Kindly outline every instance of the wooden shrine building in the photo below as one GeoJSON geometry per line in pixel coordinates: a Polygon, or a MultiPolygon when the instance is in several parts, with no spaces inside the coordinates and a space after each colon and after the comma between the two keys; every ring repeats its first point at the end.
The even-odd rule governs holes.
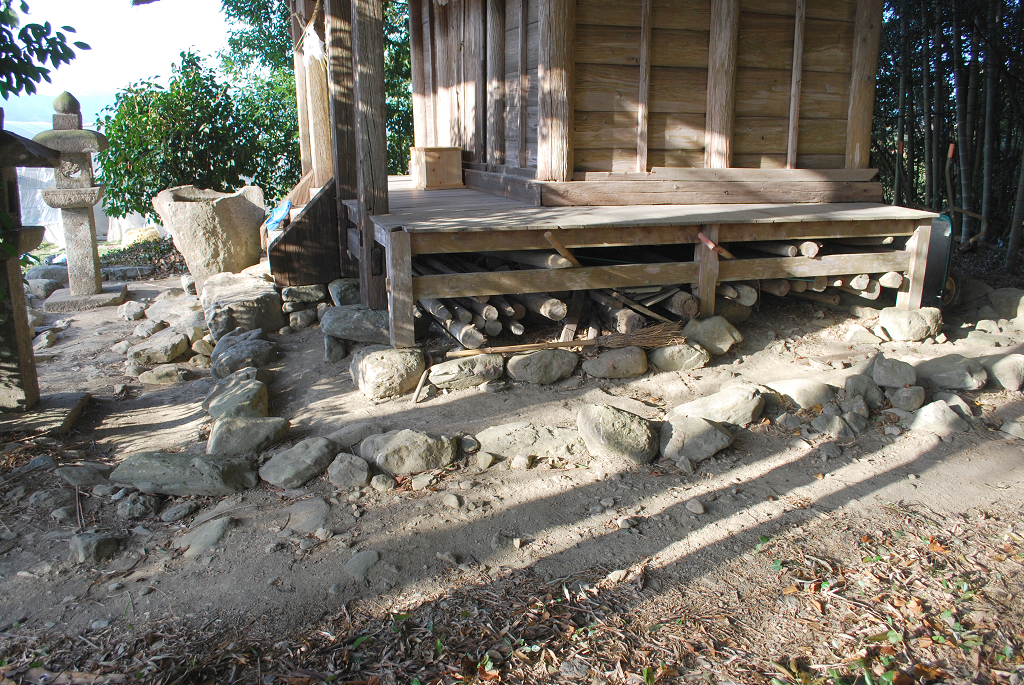
{"type": "Polygon", "coordinates": [[[933,213],[882,204],[882,188],[868,166],[883,4],[881,0],[409,0],[417,182],[387,175],[383,77],[382,0],[296,0],[296,15],[321,27],[328,54],[321,99],[308,74],[300,111],[305,179],[295,191],[296,204],[306,206],[270,250],[272,268],[281,285],[320,282],[359,270],[364,304],[390,310],[393,345],[412,346],[415,302],[440,298],[663,285],[690,285],[701,300],[701,316],[714,313],[716,283],[891,273],[906,275],[896,294],[899,307],[935,304],[940,290],[926,274],[929,250],[948,250],[948,237],[933,213]],[[573,268],[438,272],[414,267],[416,256],[554,249],[594,257],[573,268]],[[781,256],[747,248],[766,241],[809,241],[840,239],[847,248],[817,255],[781,256]]]}

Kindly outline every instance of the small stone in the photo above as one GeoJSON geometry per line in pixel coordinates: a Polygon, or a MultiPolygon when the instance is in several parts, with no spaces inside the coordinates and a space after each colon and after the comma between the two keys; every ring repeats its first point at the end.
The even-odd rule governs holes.
{"type": "Polygon", "coordinates": [[[104,619],[102,620],[96,620],[91,622],[90,626],[92,630],[100,630],[106,628],[110,625],[110,621],[104,619]]]}
{"type": "Polygon", "coordinates": [[[532,455],[518,455],[511,460],[511,468],[514,470],[529,470],[533,464],[534,458],[532,455]]]}
{"type": "Polygon", "coordinates": [[[124,340],[117,343],[110,348],[110,351],[116,354],[123,355],[131,348],[132,344],[129,340],[124,340]]]}
{"type": "Polygon", "coordinates": [[[148,338],[158,332],[168,327],[163,321],[155,320],[147,320],[136,326],[132,334],[134,337],[143,338],[148,338]]]}
{"type": "Polygon", "coordinates": [[[905,362],[887,358],[879,353],[874,360],[872,373],[875,384],[881,387],[890,388],[899,388],[916,384],[917,376],[914,367],[905,362]]]}
{"type": "Polygon", "coordinates": [[[323,331],[326,335],[352,341],[368,343],[376,345],[390,345],[390,339],[388,313],[383,311],[372,310],[360,304],[351,304],[332,307],[326,310],[320,323],[323,331]]]}
{"type": "Polygon", "coordinates": [[[132,519],[135,518],[147,518],[156,516],[161,507],[161,501],[158,496],[135,493],[120,502],[117,507],[117,512],[120,517],[132,519]]]}
{"type": "Polygon", "coordinates": [[[617,528],[620,530],[628,530],[632,528],[634,524],[634,519],[627,517],[620,517],[616,522],[617,528]]]}
{"type": "Polygon", "coordinates": [[[433,474],[427,473],[424,473],[413,476],[411,484],[414,491],[421,491],[426,489],[433,485],[436,479],[433,474]]]}
{"type": "Polygon", "coordinates": [[[56,333],[52,330],[47,330],[34,338],[32,342],[33,351],[37,352],[50,347],[56,342],[56,333]]]}
{"type": "Polygon", "coordinates": [[[886,396],[889,400],[892,407],[906,411],[916,411],[924,404],[925,398],[925,391],[923,387],[917,386],[910,386],[910,387],[890,389],[886,391],[886,396]]]}
{"type": "Polygon", "coordinates": [[[777,392],[796,407],[802,409],[809,408],[819,405],[823,406],[831,402],[835,395],[833,389],[825,383],[806,379],[794,379],[766,383],[767,387],[777,392]]]}
{"type": "Polygon", "coordinates": [[[335,306],[342,306],[358,304],[360,301],[360,283],[358,278],[344,278],[335,280],[328,284],[328,289],[331,299],[335,306]]]}
{"type": "Polygon", "coordinates": [[[54,474],[63,480],[69,485],[73,487],[85,487],[109,482],[104,474],[110,471],[110,467],[103,467],[102,471],[95,466],[89,465],[84,465],[80,466],[69,466],[59,467],[54,470],[54,474]]]}
{"type": "Polygon", "coordinates": [[[893,341],[920,341],[939,334],[942,324],[941,310],[931,307],[924,307],[914,310],[905,310],[892,307],[887,307],[881,310],[879,317],[879,324],[888,334],[893,341]]]}
{"type": "Polygon", "coordinates": [[[662,457],[676,463],[681,467],[693,472],[696,465],[731,445],[734,437],[719,424],[699,417],[671,415],[663,422],[660,435],[660,449],[662,457]]]}
{"type": "Polygon", "coordinates": [[[722,355],[728,352],[734,344],[743,342],[743,336],[734,326],[721,316],[715,316],[705,319],[690,319],[682,331],[683,336],[689,341],[696,342],[713,355],[722,355]]]}
{"type": "Polygon", "coordinates": [[[266,417],[269,412],[269,397],[266,385],[262,381],[254,380],[241,380],[224,387],[223,391],[217,392],[209,402],[204,402],[204,406],[213,419],[226,418],[257,418],[266,417]]]}
{"type": "Polygon", "coordinates": [[[777,425],[784,428],[793,429],[799,429],[802,423],[799,417],[789,413],[784,413],[775,419],[776,426],[777,425]]]}
{"type": "Polygon", "coordinates": [[[345,568],[347,573],[360,582],[364,582],[369,571],[378,563],[380,556],[376,550],[366,550],[356,554],[346,563],[345,568]]]}
{"type": "Polygon", "coordinates": [[[703,515],[706,511],[704,506],[699,500],[694,498],[689,500],[685,504],[685,508],[693,514],[698,515],[703,515]]]}
{"type": "Polygon", "coordinates": [[[386,429],[380,424],[366,421],[347,424],[327,435],[326,439],[332,442],[339,450],[352,452],[362,441],[371,436],[385,433],[386,429]]]}
{"type": "Polygon", "coordinates": [[[863,326],[856,324],[852,324],[844,336],[846,341],[855,344],[878,344],[882,342],[880,338],[871,333],[868,329],[863,326]]]}
{"type": "Polygon", "coordinates": [[[902,431],[898,426],[890,425],[884,427],[884,435],[896,436],[900,435],[902,431]]]}
{"type": "Polygon", "coordinates": [[[842,455],[842,449],[839,445],[829,442],[819,444],[818,448],[819,454],[825,459],[839,459],[842,455]]]}
{"type": "Polygon", "coordinates": [[[973,420],[974,416],[971,406],[955,393],[940,392],[934,394],[934,400],[944,402],[960,417],[968,421],[973,420]]]}
{"type": "Polygon", "coordinates": [[[76,556],[78,563],[98,563],[114,555],[118,551],[119,545],[118,539],[110,535],[98,533],[81,533],[73,536],[70,543],[72,553],[76,556]]]}
{"type": "Polygon", "coordinates": [[[347,357],[349,352],[348,343],[344,340],[327,335],[324,336],[325,345],[325,361],[333,363],[338,362],[347,357]]]}
{"type": "Polygon", "coordinates": [[[309,438],[277,454],[261,467],[259,473],[262,479],[275,486],[282,488],[295,488],[300,487],[313,478],[321,474],[331,463],[335,455],[333,443],[323,438],[309,438]]]}
{"type": "Polygon", "coordinates": [[[115,592],[120,590],[124,588],[123,584],[119,582],[113,582],[108,585],[108,592],[115,592]]]}
{"type": "Polygon", "coordinates": [[[648,355],[648,361],[661,371],[671,372],[676,371],[689,371],[703,368],[710,360],[711,354],[700,345],[694,342],[690,342],[654,349],[648,355]]]}
{"type": "Polygon", "coordinates": [[[463,389],[477,386],[500,378],[504,372],[504,357],[499,354],[483,354],[453,359],[436,364],[430,368],[428,379],[435,386],[442,389],[463,389]]]}
{"type": "Polygon", "coordinates": [[[839,416],[831,416],[823,414],[812,420],[811,425],[812,429],[818,432],[837,439],[850,439],[854,438],[856,434],[846,422],[839,416]]]}
{"type": "Polygon", "coordinates": [[[668,412],[665,419],[670,419],[675,416],[695,416],[719,423],[731,424],[745,427],[760,417],[765,404],[765,398],[758,387],[743,383],[737,383],[726,387],[717,393],[677,406],[668,412]]]}
{"type": "Polygon", "coordinates": [[[305,310],[303,311],[289,313],[289,325],[292,329],[299,330],[318,324],[316,310],[305,310]]]}
{"type": "Polygon", "coordinates": [[[328,295],[328,290],[323,284],[314,284],[313,285],[291,286],[285,287],[281,292],[282,299],[286,302],[317,303],[326,299],[328,295]]]}
{"type": "Polygon", "coordinates": [[[101,484],[95,486],[92,491],[93,494],[100,497],[108,497],[119,491],[119,487],[112,484],[101,484]]]}
{"type": "Polygon", "coordinates": [[[145,317],[146,305],[140,302],[134,301],[128,301],[117,308],[117,316],[122,319],[129,321],[141,320],[145,317]]]}
{"type": "Polygon", "coordinates": [[[386,474],[377,474],[370,480],[370,484],[373,489],[378,492],[386,492],[391,490],[395,487],[396,483],[395,479],[386,474]]]}
{"type": "Polygon", "coordinates": [[[864,398],[861,396],[854,395],[843,400],[841,404],[841,409],[844,413],[855,413],[860,415],[865,418],[869,417],[870,411],[864,398]]]}
{"type": "Polygon", "coordinates": [[[1007,354],[982,357],[978,359],[987,373],[989,379],[993,381],[997,386],[1008,390],[1017,391],[1024,387],[1024,355],[1018,354],[1007,354]]]}
{"type": "Polygon", "coordinates": [[[62,507],[51,511],[50,516],[51,518],[58,521],[63,521],[71,518],[75,513],[74,507],[62,507]]]}
{"type": "Polygon", "coordinates": [[[174,504],[163,511],[160,516],[161,521],[169,523],[182,520],[194,514],[199,508],[198,502],[186,501],[174,504]]]}
{"type": "Polygon", "coordinates": [[[337,595],[340,591],[340,585],[337,583],[332,584],[328,590],[328,594],[337,595]]]}
{"type": "Polygon", "coordinates": [[[175,547],[186,550],[183,555],[186,558],[196,558],[212,552],[216,549],[222,539],[235,524],[234,518],[225,517],[206,522],[175,541],[175,547]]]}
{"type": "Polygon", "coordinates": [[[632,346],[610,350],[602,353],[596,358],[585,361],[582,365],[583,371],[592,377],[610,379],[632,378],[643,375],[647,371],[648,362],[646,353],[639,347],[632,346]]]}
{"type": "Polygon", "coordinates": [[[187,371],[175,364],[162,364],[149,371],[142,372],[138,377],[140,383],[151,385],[168,385],[186,382],[189,377],[187,371]]]}
{"type": "Polygon", "coordinates": [[[460,447],[463,454],[472,454],[476,452],[480,449],[480,444],[474,436],[464,436],[460,438],[460,447]]]}
{"type": "Polygon", "coordinates": [[[476,455],[476,465],[481,471],[486,470],[492,466],[495,462],[495,456],[489,453],[480,451],[476,455]]]}
{"type": "Polygon", "coordinates": [[[463,504],[462,499],[457,495],[450,493],[443,496],[442,503],[446,506],[453,509],[458,509],[462,508],[463,504]]]}
{"type": "Polygon", "coordinates": [[[954,412],[945,402],[939,400],[924,406],[915,413],[912,421],[909,426],[910,429],[930,432],[941,437],[948,437],[961,432],[966,432],[970,426],[954,412]]]}
{"type": "Polygon", "coordinates": [[[650,423],[644,418],[608,405],[585,405],[579,409],[577,417],[577,427],[590,453],[594,456],[618,458],[625,458],[640,464],[649,463],[658,453],[658,438],[650,423]]]}
{"type": "Polygon", "coordinates": [[[877,409],[881,407],[884,399],[882,391],[868,375],[853,375],[847,378],[845,385],[845,393],[847,398],[856,396],[860,396],[864,398],[865,402],[870,409],[877,409]]]}
{"type": "Polygon", "coordinates": [[[440,436],[406,429],[368,437],[360,443],[357,454],[381,470],[392,475],[409,475],[441,468],[453,462],[457,453],[454,437],[440,436]]]}
{"type": "Polygon", "coordinates": [[[41,490],[32,494],[29,500],[29,504],[32,508],[40,510],[51,510],[62,507],[75,505],[76,498],[74,492],[66,489],[58,488],[41,490]]]}
{"type": "Polygon", "coordinates": [[[203,355],[209,357],[213,356],[214,346],[204,339],[200,339],[193,342],[191,349],[197,354],[203,355]]]}
{"type": "Polygon", "coordinates": [[[222,418],[215,421],[207,443],[207,454],[240,455],[260,452],[285,439],[289,435],[290,423],[285,419],[277,417],[266,418],[222,418]]]}
{"type": "Polygon", "coordinates": [[[371,345],[361,349],[352,356],[350,371],[353,381],[362,393],[371,399],[382,399],[412,391],[416,386],[425,368],[425,362],[422,352],[416,349],[395,349],[379,345],[371,345]]]}
{"type": "Polygon", "coordinates": [[[339,453],[327,469],[329,481],[336,487],[342,488],[353,487],[361,487],[367,485],[370,481],[370,474],[369,467],[366,461],[355,455],[346,453],[339,453]]]}

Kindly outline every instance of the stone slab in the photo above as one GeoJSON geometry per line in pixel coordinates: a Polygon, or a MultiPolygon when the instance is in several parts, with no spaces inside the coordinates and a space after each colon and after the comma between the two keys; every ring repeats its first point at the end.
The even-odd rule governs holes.
{"type": "Polygon", "coordinates": [[[109,306],[119,306],[126,301],[128,293],[127,285],[122,283],[105,284],[99,294],[77,296],[71,295],[70,289],[62,289],[54,292],[44,303],[44,311],[50,313],[59,313],[80,311],[109,306]]]}
{"type": "Polygon", "coordinates": [[[0,414],[0,433],[19,431],[31,434],[41,434],[53,437],[64,435],[70,430],[83,413],[92,397],[89,393],[57,393],[59,394],[44,395],[32,409],[26,412],[0,414]]]}

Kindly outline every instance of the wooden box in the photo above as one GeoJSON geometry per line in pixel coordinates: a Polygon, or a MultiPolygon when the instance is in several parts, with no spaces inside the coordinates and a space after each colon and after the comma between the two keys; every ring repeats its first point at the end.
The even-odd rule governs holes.
{"type": "Polygon", "coordinates": [[[445,189],[463,187],[462,172],[462,150],[458,147],[411,147],[410,170],[414,188],[424,190],[445,189]]]}

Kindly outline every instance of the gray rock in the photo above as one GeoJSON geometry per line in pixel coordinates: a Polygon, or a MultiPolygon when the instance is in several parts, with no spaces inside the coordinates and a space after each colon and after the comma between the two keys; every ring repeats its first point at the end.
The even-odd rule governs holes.
{"type": "Polygon", "coordinates": [[[630,346],[625,348],[614,349],[601,353],[598,357],[584,361],[582,365],[583,371],[592,377],[610,379],[632,378],[640,376],[647,372],[648,362],[646,353],[640,347],[630,346]]]}
{"type": "Polygon", "coordinates": [[[230,388],[218,394],[208,405],[207,410],[212,418],[238,418],[265,417],[269,414],[268,407],[269,399],[266,385],[258,380],[249,380],[235,384],[230,388]]]}
{"type": "Polygon", "coordinates": [[[1001,425],[1000,430],[1005,433],[1017,438],[1024,439],[1024,421],[1021,421],[1006,421],[1001,425]]]}
{"type": "Polygon", "coordinates": [[[994,381],[997,386],[1012,391],[1019,391],[1024,385],[1024,355],[1018,354],[983,356],[978,360],[986,371],[990,380],[994,381]]]}
{"type": "Polygon", "coordinates": [[[575,353],[562,349],[549,349],[512,356],[507,363],[507,373],[512,380],[537,384],[550,384],[569,377],[575,369],[579,359],[575,353]]]}
{"type": "Polygon", "coordinates": [[[34,352],[39,352],[52,346],[56,341],[56,333],[52,330],[47,330],[37,336],[32,341],[32,347],[34,352]]]}
{"type": "Polygon", "coordinates": [[[934,389],[977,390],[984,387],[988,379],[988,375],[983,366],[978,360],[965,358],[959,355],[949,355],[917,363],[916,372],[918,377],[927,381],[934,389]]]}
{"type": "Polygon", "coordinates": [[[41,265],[30,268],[26,273],[24,277],[28,280],[53,280],[68,286],[69,280],[67,266],[59,265],[41,265]]]}
{"type": "Polygon", "coordinates": [[[625,458],[636,463],[643,464],[649,463],[658,454],[658,435],[647,420],[639,416],[608,405],[583,405],[577,414],[577,427],[590,454],[598,457],[625,458]]]}
{"type": "Polygon", "coordinates": [[[358,278],[344,278],[335,280],[328,284],[328,290],[334,306],[344,306],[358,304],[360,301],[360,283],[358,278]]]}
{"type": "Polygon", "coordinates": [[[153,335],[141,343],[132,346],[127,352],[127,361],[143,365],[153,365],[169,363],[189,350],[190,346],[187,336],[172,329],[167,329],[153,335]]]}
{"type": "Polygon", "coordinates": [[[997,334],[1001,333],[1000,327],[997,322],[989,319],[981,319],[975,326],[975,330],[988,333],[997,334]]]}
{"type": "Polygon", "coordinates": [[[482,354],[468,357],[458,358],[442,362],[431,367],[428,378],[436,387],[444,389],[463,389],[478,386],[489,381],[501,378],[504,371],[504,357],[499,354],[482,354]]]}
{"type": "Polygon", "coordinates": [[[466,435],[460,439],[460,447],[464,455],[465,454],[471,454],[477,452],[480,448],[480,443],[475,437],[466,435]]]}
{"type": "Polygon", "coordinates": [[[818,448],[819,454],[826,459],[839,459],[842,455],[842,447],[836,444],[827,442],[819,445],[818,448]]]}
{"type": "Polygon", "coordinates": [[[553,428],[522,422],[489,427],[475,436],[480,445],[480,451],[511,460],[518,456],[532,455],[553,460],[570,461],[585,453],[587,449],[581,436],[577,431],[563,428],[553,428]]]}
{"type": "Polygon", "coordinates": [[[403,394],[415,388],[425,368],[423,353],[417,349],[395,349],[384,346],[371,345],[363,348],[354,354],[350,366],[350,371],[353,381],[364,395],[371,399],[380,399],[403,394]]]}
{"type": "Polygon", "coordinates": [[[290,313],[288,319],[288,325],[295,330],[299,330],[310,327],[318,323],[317,315],[315,310],[304,310],[290,313]]]}
{"type": "Polygon", "coordinates": [[[999,335],[976,331],[970,331],[964,341],[968,344],[980,347],[1006,347],[1012,344],[1012,340],[1007,336],[999,335]]]}
{"type": "Polygon", "coordinates": [[[159,320],[144,320],[134,328],[132,335],[133,337],[142,338],[148,338],[158,332],[167,328],[167,324],[159,320]]]}
{"type": "Polygon", "coordinates": [[[176,496],[223,496],[253,487],[259,482],[247,460],[218,454],[196,455],[181,453],[143,452],[131,455],[120,463],[110,476],[115,483],[130,484],[142,492],[176,496]]]}
{"type": "Polygon", "coordinates": [[[453,509],[461,509],[463,505],[463,501],[461,497],[453,493],[448,493],[442,499],[442,504],[453,509]]]}
{"type": "Polygon", "coordinates": [[[96,533],[82,533],[72,536],[70,544],[71,552],[80,564],[89,563],[93,564],[101,562],[115,555],[120,547],[118,539],[108,534],[96,533]]]}
{"type": "Polygon", "coordinates": [[[202,404],[202,408],[207,411],[212,403],[223,394],[232,391],[232,390],[253,380],[257,380],[265,384],[269,382],[270,378],[270,374],[268,371],[259,369],[255,367],[245,367],[217,381],[207,394],[202,404]]]}
{"type": "Polygon", "coordinates": [[[923,387],[917,386],[910,386],[901,388],[892,388],[886,392],[886,396],[892,407],[906,411],[913,412],[919,409],[923,406],[925,399],[925,391],[923,387]]]}
{"type": "Polygon", "coordinates": [[[342,453],[337,455],[328,468],[328,479],[335,487],[344,488],[356,486],[361,487],[366,486],[370,480],[370,472],[367,462],[361,458],[352,454],[342,453]]]}
{"type": "Polygon", "coordinates": [[[29,325],[33,328],[41,326],[44,324],[44,318],[43,314],[28,306],[26,306],[26,312],[28,319],[29,325]]]}
{"type": "Polygon", "coordinates": [[[192,349],[196,354],[205,356],[209,358],[213,355],[214,347],[211,343],[204,339],[199,339],[192,342],[192,349]]]}
{"type": "Polygon", "coordinates": [[[942,324],[941,310],[931,307],[925,307],[915,310],[905,310],[892,307],[887,307],[881,310],[879,317],[879,324],[893,341],[920,341],[939,334],[942,324]]]}
{"type": "Polygon", "coordinates": [[[175,364],[162,364],[149,371],[142,372],[138,377],[139,383],[154,385],[166,385],[186,382],[189,378],[188,372],[175,364]]]}
{"type": "Polygon", "coordinates": [[[321,284],[312,284],[314,285],[291,286],[283,288],[281,292],[282,299],[286,302],[317,303],[326,299],[328,295],[327,288],[321,284]]]}
{"type": "Polygon", "coordinates": [[[291,313],[304,311],[316,308],[314,304],[303,302],[289,302],[287,301],[282,304],[282,313],[291,313]]]}
{"type": "Polygon", "coordinates": [[[64,287],[63,283],[50,279],[27,279],[27,289],[33,296],[44,300],[50,296],[53,292],[64,287]]]}
{"type": "Polygon", "coordinates": [[[278,353],[277,345],[271,342],[254,337],[245,337],[250,334],[232,334],[222,337],[215,347],[211,360],[211,369],[215,378],[224,378],[239,370],[249,367],[264,367],[270,365],[277,359],[278,353]],[[230,344],[225,344],[225,338],[230,336],[230,344]]]}
{"type": "Polygon", "coordinates": [[[845,384],[845,393],[847,398],[855,396],[859,396],[863,397],[868,407],[873,410],[880,408],[883,402],[883,395],[881,389],[878,387],[870,376],[861,374],[862,375],[853,375],[847,378],[845,384]]]}
{"type": "Polygon", "coordinates": [[[321,322],[321,328],[326,335],[346,340],[383,345],[390,345],[390,339],[388,315],[386,311],[371,310],[360,304],[352,304],[333,307],[324,312],[321,322]]]}
{"type": "Polygon", "coordinates": [[[146,309],[146,319],[157,320],[170,324],[175,323],[185,316],[202,311],[202,307],[197,296],[185,296],[175,299],[162,299],[156,301],[146,309]]]}
{"type": "Polygon", "coordinates": [[[370,485],[375,491],[382,492],[386,492],[391,490],[395,487],[396,483],[395,479],[386,474],[376,474],[370,481],[370,485]]]}
{"type": "Polygon", "coordinates": [[[325,345],[325,361],[333,363],[341,361],[348,355],[349,351],[348,343],[346,341],[327,335],[324,336],[325,345]]]}
{"type": "Polygon", "coordinates": [[[511,460],[510,467],[514,470],[528,470],[533,466],[535,459],[533,455],[518,455],[511,460]]]}
{"type": "Polygon", "coordinates": [[[246,331],[261,330],[269,334],[287,324],[281,308],[281,299],[273,285],[263,280],[243,274],[229,273],[218,273],[209,277],[201,289],[200,300],[208,327],[215,341],[239,327],[246,331]]]}
{"type": "Polygon", "coordinates": [[[347,424],[326,436],[326,438],[334,444],[337,449],[344,451],[350,451],[353,447],[357,446],[364,440],[372,435],[384,434],[387,430],[381,425],[375,422],[355,422],[347,424]]]}
{"type": "Polygon", "coordinates": [[[120,501],[117,506],[117,513],[120,517],[132,519],[139,518],[149,518],[154,517],[159,513],[162,503],[158,496],[153,495],[134,493],[125,499],[120,501]]]}
{"type": "Polygon", "coordinates": [[[994,290],[993,288],[983,281],[971,278],[972,279],[964,279],[961,285],[961,301],[967,303],[983,298],[987,299],[988,294],[994,290]]]}
{"type": "Polygon", "coordinates": [[[733,325],[747,321],[751,314],[752,308],[734,300],[716,295],[715,302],[715,311],[717,316],[720,316],[733,325]]]}
{"type": "Polygon", "coordinates": [[[310,499],[297,502],[284,510],[288,517],[285,528],[304,534],[311,534],[325,526],[330,513],[330,506],[321,497],[315,497],[310,499]]]}
{"type": "Polygon", "coordinates": [[[184,293],[188,295],[197,295],[198,293],[196,283],[194,278],[191,274],[187,273],[181,276],[181,286],[184,293]]]}
{"type": "Polygon", "coordinates": [[[848,330],[845,336],[846,341],[855,344],[871,344],[876,345],[882,342],[880,338],[876,336],[866,328],[860,325],[852,324],[848,330]]]}
{"type": "Polygon", "coordinates": [[[876,385],[885,388],[898,388],[913,385],[917,382],[917,374],[913,366],[905,362],[887,358],[879,353],[874,359],[873,364],[872,376],[876,385]]]}
{"type": "Polygon", "coordinates": [[[713,355],[722,355],[728,352],[732,345],[743,342],[743,336],[734,326],[721,316],[716,316],[705,319],[692,319],[687,323],[682,332],[686,339],[697,343],[713,355]]]}
{"type": "Polygon", "coordinates": [[[765,383],[767,387],[778,393],[798,408],[804,409],[819,405],[823,406],[829,403],[835,396],[834,390],[827,384],[807,379],[794,379],[765,383]]]}
{"type": "Polygon", "coordinates": [[[215,420],[208,441],[206,450],[208,454],[220,454],[228,456],[258,453],[285,439],[289,435],[290,424],[287,420],[277,417],[265,418],[226,418],[215,420]]]}
{"type": "Polygon", "coordinates": [[[374,566],[378,563],[380,556],[376,550],[365,550],[354,555],[345,565],[345,569],[348,574],[360,582],[365,582],[367,575],[374,566]]]}
{"type": "Polygon", "coordinates": [[[748,384],[736,384],[725,388],[719,392],[675,407],[666,416],[666,421],[678,416],[698,417],[719,423],[725,423],[740,426],[746,426],[758,419],[765,405],[765,399],[758,387],[748,384]]]}
{"type": "Polygon", "coordinates": [[[358,455],[381,470],[392,475],[408,475],[445,467],[454,460],[457,452],[455,437],[434,435],[406,429],[367,437],[359,446],[358,455]]]}
{"type": "Polygon", "coordinates": [[[59,467],[54,470],[54,474],[63,480],[69,485],[73,487],[85,487],[103,484],[108,482],[107,474],[110,473],[110,467],[100,467],[89,465],[84,465],[80,466],[71,466],[59,467]]]}
{"type": "Polygon", "coordinates": [[[175,544],[177,548],[185,550],[183,554],[184,558],[196,558],[214,551],[223,538],[234,525],[236,521],[230,517],[223,517],[203,524],[178,539],[175,544]]]}
{"type": "Polygon", "coordinates": [[[262,190],[254,186],[246,186],[232,193],[225,193],[184,185],[163,190],[153,198],[153,205],[163,224],[173,237],[175,245],[182,254],[200,292],[213,276],[222,272],[236,273],[259,262],[261,253],[260,226],[265,218],[265,204],[262,190]]]}
{"type": "Polygon", "coordinates": [[[278,453],[259,469],[260,478],[275,486],[288,489],[300,487],[313,478],[321,474],[330,464],[334,457],[335,449],[334,444],[325,438],[314,437],[303,440],[290,448],[278,453]]]}
{"type": "Polygon", "coordinates": [[[699,417],[675,416],[662,422],[660,434],[660,449],[662,457],[676,463],[682,468],[688,468],[692,473],[696,465],[731,445],[734,439],[733,435],[717,423],[699,417]]]}
{"type": "Polygon", "coordinates": [[[163,510],[160,516],[161,521],[169,523],[179,521],[193,515],[199,508],[199,503],[190,501],[185,501],[171,505],[163,510]]]}
{"type": "Polygon", "coordinates": [[[64,521],[70,519],[75,513],[75,507],[66,506],[53,510],[50,514],[51,518],[58,521],[64,521]]]}
{"type": "Polygon", "coordinates": [[[775,424],[784,428],[797,429],[801,427],[802,423],[801,419],[797,416],[789,413],[784,413],[776,418],[774,421],[775,424]]]}
{"type": "Polygon", "coordinates": [[[1024,315],[1024,290],[1013,288],[1002,288],[993,290],[988,293],[988,297],[992,307],[997,313],[999,318],[1013,319],[1024,315]]]}
{"type": "Polygon", "coordinates": [[[127,340],[122,340],[111,347],[110,351],[116,354],[125,355],[132,346],[131,342],[127,340]]]}
{"type": "Polygon", "coordinates": [[[478,469],[482,471],[486,470],[492,466],[495,462],[495,458],[494,455],[487,452],[480,451],[476,453],[476,464],[478,469]]]}
{"type": "Polygon", "coordinates": [[[917,411],[908,428],[914,430],[930,432],[941,437],[947,437],[962,432],[966,432],[970,426],[954,412],[945,402],[939,400],[926,405],[917,411]]]}
{"type": "Polygon", "coordinates": [[[844,399],[840,406],[843,413],[853,413],[858,414],[866,418],[870,416],[870,410],[863,396],[854,395],[844,399]]]}
{"type": "Polygon", "coordinates": [[[965,400],[955,393],[941,392],[934,394],[934,400],[945,402],[958,416],[969,421],[973,420],[974,416],[972,408],[965,400]]]}
{"type": "Polygon", "coordinates": [[[694,498],[687,501],[684,506],[691,513],[695,515],[703,515],[706,511],[704,506],[698,499],[694,498]]]}
{"type": "Polygon", "coordinates": [[[862,414],[853,412],[847,412],[842,415],[842,420],[852,429],[855,434],[860,434],[867,430],[869,423],[868,418],[862,414]]]}
{"type": "Polygon", "coordinates": [[[822,414],[814,418],[811,423],[811,427],[817,432],[825,434],[836,439],[853,439],[856,435],[852,428],[839,416],[834,416],[822,414]]]}
{"type": "Polygon", "coordinates": [[[662,371],[688,371],[702,368],[710,361],[711,355],[699,344],[692,342],[658,348],[652,351],[648,355],[649,362],[662,371]]]}
{"type": "Polygon", "coordinates": [[[74,505],[76,500],[74,491],[61,488],[54,488],[36,491],[29,499],[29,505],[35,509],[44,510],[51,510],[62,507],[74,505]]]}

